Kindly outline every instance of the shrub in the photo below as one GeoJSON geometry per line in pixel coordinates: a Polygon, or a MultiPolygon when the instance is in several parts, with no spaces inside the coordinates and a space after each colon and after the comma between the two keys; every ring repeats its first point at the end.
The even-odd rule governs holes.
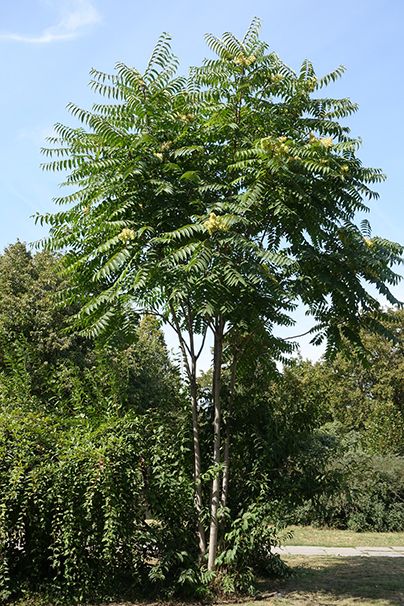
{"type": "Polygon", "coordinates": [[[157,415],[137,417],[128,415],[123,419],[109,418],[92,427],[84,418],[65,421],[15,407],[0,414],[0,594],[4,599],[24,588],[50,591],[52,595],[81,599],[117,595],[136,586],[158,585],[174,578],[180,560],[195,560],[192,478],[187,476],[183,458],[187,451],[186,444],[178,436],[178,418],[164,425],[157,415]],[[145,518],[146,509],[150,509],[158,523],[147,524],[145,518]]]}
{"type": "Polygon", "coordinates": [[[271,546],[280,545],[276,528],[270,523],[273,517],[272,506],[257,502],[247,507],[244,511],[240,512],[239,516],[231,521],[230,530],[225,534],[221,551],[217,559],[221,572],[225,574],[221,580],[224,592],[232,593],[238,591],[254,593],[254,582],[256,575],[267,577],[273,575],[283,576],[287,574],[288,569],[278,556],[271,553],[271,546]]]}
{"type": "Polygon", "coordinates": [[[356,532],[367,531],[404,531],[404,458],[392,455],[371,455],[362,451],[350,452],[335,461],[334,467],[341,469],[341,480],[339,488],[330,494],[323,493],[316,499],[312,499],[296,510],[290,521],[296,523],[311,524],[315,526],[327,526],[351,530],[356,532]]]}

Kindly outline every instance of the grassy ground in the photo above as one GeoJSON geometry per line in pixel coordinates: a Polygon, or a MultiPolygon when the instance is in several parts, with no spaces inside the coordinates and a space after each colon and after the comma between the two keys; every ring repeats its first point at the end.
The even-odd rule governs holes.
{"type": "Polygon", "coordinates": [[[399,558],[342,558],[323,556],[288,556],[285,560],[295,573],[293,578],[284,581],[268,582],[262,583],[260,588],[263,592],[261,604],[271,606],[395,606],[404,604],[404,577],[403,560],[399,558]]]}
{"type": "Polygon", "coordinates": [[[347,531],[331,529],[326,529],[307,527],[291,526],[286,529],[286,532],[293,531],[292,538],[287,537],[281,542],[286,545],[308,545],[328,547],[381,547],[404,546],[404,532],[397,532],[375,533],[371,532],[357,533],[347,531]]]}

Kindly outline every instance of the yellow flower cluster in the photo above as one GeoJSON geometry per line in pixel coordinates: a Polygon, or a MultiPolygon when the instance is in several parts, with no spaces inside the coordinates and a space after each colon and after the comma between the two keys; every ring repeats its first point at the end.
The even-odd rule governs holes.
{"type": "Polygon", "coordinates": [[[280,136],[282,137],[278,137],[276,142],[275,143],[278,152],[282,154],[288,154],[289,152],[289,148],[287,144],[286,146],[287,137],[285,136],[280,136]]]}
{"type": "Polygon", "coordinates": [[[195,114],[191,113],[185,114],[179,114],[178,112],[177,117],[177,118],[183,121],[186,121],[190,123],[194,122],[195,114]]]}
{"type": "Polygon", "coordinates": [[[228,227],[226,222],[224,218],[216,215],[213,211],[209,216],[208,220],[203,223],[208,230],[210,235],[218,231],[228,231],[228,227]]]}
{"type": "Polygon", "coordinates": [[[316,88],[316,87],[318,80],[316,77],[310,77],[306,82],[307,89],[309,92],[313,92],[316,88]]]}
{"type": "Polygon", "coordinates": [[[137,237],[136,236],[134,231],[128,228],[124,228],[120,234],[119,233],[118,237],[125,245],[129,240],[133,240],[137,237]]]}
{"type": "Polygon", "coordinates": [[[243,66],[243,67],[252,65],[256,61],[256,57],[252,55],[253,56],[246,57],[242,54],[239,54],[234,60],[235,64],[243,66]]]}
{"type": "Polygon", "coordinates": [[[349,171],[349,166],[347,164],[343,164],[340,169],[341,173],[343,174],[347,174],[349,171]]]}
{"type": "Polygon", "coordinates": [[[328,137],[321,139],[321,143],[328,149],[332,148],[333,146],[333,141],[331,137],[328,137]]]}
{"type": "Polygon", "coordinates": [[[272,151],[276,156],[280,157],[284,157],[289,155],[289,146],[286,144],[287,138],[286,136],[281,136],[276,139],[272,139],[271,137],[266,137],[261,140],[261,147],[268,151],[272,151]]]}
{"type": "Polygon", "coordinates": [[[163,154],[159,152],[155,152],[157,153],[152,154],[160,160],[161,163],[163,160],[163,154]]]}
{"type": "Polygon", "coordinates": [[[283,76],[281,74],[277,73],[273,75],[272,74],[271,79],[274,84],[278,84],[283,78],[283,76]]]}
{"type": "Polygon", "coordinates": [[[310,132],[309,135],[309,143],[312,144],[316,143],[318,142],[318,138],[315,136],[313,132],[310,132]]]}
{"type": "Polygon", "coordinates": [[[168,141],[164,143],[163,143],[160,148],[162,152],[167,151],[171,148],[172,141],[168,141]]]}

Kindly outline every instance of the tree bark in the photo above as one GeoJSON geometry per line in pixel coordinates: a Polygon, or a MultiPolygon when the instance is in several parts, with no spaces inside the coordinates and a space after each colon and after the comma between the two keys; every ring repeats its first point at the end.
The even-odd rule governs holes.
{"type": "Polygon", "coordinates": [[[193,425],[193,436],[194,458],[194,471],[195,493],[195,502],[197,518],[199,549],[199,556],[201,561],[204,557],[206,552],[206,542],[205,531],[202,522],[202,510],[203,504],[202,497],[201,474],[201,460],[200,449],[199,430],[198,417],[197,402],[196,371],[192,376],[191,389],[192,421],[193,425]]]}
{"type": "Polygon", "coordinates": [[[222,508],[226,508],[229,482],[229,468],[230,462],[229,458],[230,446],[230,433],[231,417],[233,405],[236,377],[236,370],[238,359],[237,351],[233,356],[229,389],[228,406],[228,414],[226,422],[226,434],[224,456],[224,466],[222,486],[221,503],[222,508]]]}
{"type": "MultiPolygon", "coordinates": [[[[214,358],[213,381],[212,391],[213,393],[214,417],[214,432],[213,461],[214,465],[219,466],[221,461],[220,450],[220,423],[221,419],[220,400],[221,378],[221,373],[223,346],[223,325],[221,320],[217,320],[214,337],[214,358]]],[[[218,470],[213,480],[212,488],[210,532],[209,545],[208,570],[214,570],[217,551],[218,535],[218,517],[217,515],[219,503],[220,485],[220,474],[218,470]]]]}

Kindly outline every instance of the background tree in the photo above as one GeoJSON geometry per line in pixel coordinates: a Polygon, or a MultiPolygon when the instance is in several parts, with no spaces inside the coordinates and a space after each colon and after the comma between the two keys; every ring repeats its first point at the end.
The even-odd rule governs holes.
{"type": "Polygon", "coordinates": [[[170,361],[162,333],[153,317],[144,317],[133,331],[129,343],[120,332],[115,335],[114,342],[102,349],[95,339],[82,336],[78,330],[70,331],[72,319],[79,309],[77,304],[61,308],[55,305],[55,297],[68,287],[57,271],[58,257],[46,250],[32,254],[24,243],[18,242],[7,247],[0,257],[0,375],[3,387],[13,399],[10,389],[15,381],[17,391],[21,391],[21,379],[25,381],[27,398],[38,398],[44,408],[50,412],[57,405],[65,408],[59,412],[88,414],[97,414],[97,401],[105,403],[109,397],[112,409],[122,414],[131,409],[143,412],[150,408],[177,406],[180,398],[180,385],[178,371],[170,361]]]}
{"type": "MultiPolygon", "coordinates": [[[[325,388],[317,381],[314,372],[303,376],[291,366],[284,368],[283,372],[278,372],[272,366],[250,359],[249,369],[238,381],[235,392],[231,417],[232,455],[232,475],[229,490],[229,501],[234,509],[241,511],[245,502],[256,500],[271,504],[273,520],[279,521],[299,504],[335,485],[333,474],[327,472],[334,453],[332,448],[323,448],[321,441],[317,439],[316,433],[328,419],[328,411],[324,400],[325,388]]],[[[211,416],[210,371],[200,378],[201,391],[200,400],[206,416],[211,416]]],[[[224,398],[228,395],[230,379],[229,373],[224,370],[222,387],[224,398]]],[[[205,423],[202,434],[205,441],[208,423],[205,423]]],[[[225,427],[229,421],[225,417],[225,427]]]]}
{"type": "Polygon", "coordinates": [[[43,402],[47,402],[52,392],[52,374],[58,369],[66,374],[71,366],[81,370],[90,363],[94,343],[91,339],[80,336],[78,331],[68,334],[65,329],[69,326],[69,321],[78,309],[77,305],[57,309],[52,303],[52,297],[58,292],[66,288],[66,284],[56,270],[58,258],[45,250],[32,255],[24,243],[18,241],[6,248],[0,258],[0,337],[1,343],[0,368],[4,373],[11,368],[17,369],[13,363],[18,359],[23,368],[28,371],[29,389],[32,394],[41,398],[43,402]]]}
{"type": "Polygon", "coordinates": [[[195,336],[202,335],[202,348],[208,329],[213,334],[213,478],[210,508],[209,569],[214,570],[217,550],[220,496],[229,484],[229,433],[222,458],[221,374],[223,365],[228,364],[230,380],[227,413],[231,414],[239,363],[257,345],[275,359],[291,348],[273,335],[278,325],[293,325],[290,313],[301,300],[315,319],[314,342],[327,341],[330,356],[348,340],[364,355],[359,331],[363,325],[388,335],[381,323],[385,315],[376,299],[364,289],[370,283],[393,304],[397,303],[387,287],[399,281],[391,267],[401,261],[402,246],[371,236],[368,222],[362,223],[362,232],[353,222],[356,211],[368,210],[362,199],[376,196],[369,186],[384,178],[380,170],[364,168],[356,154],[358,143],[338,121],[356,111],[357,106],[347,99],[318,98],[318,91],[343,74],[343,67],[318,80],[310,62],[305,61],[297,75],[259,40],[259,20],[254,19],[242,41],[227,33],[220,39],[208,34],[207,43],[218,57],[190,70],[189,78],[175,77],[178,62],[171,52],[167,35],[159,40],[145,73],[118,63],[115,77],[93,71],[92,88],[118,102],[94,105],[92,112],[70,105],[70,111],[88,127],[75,129],[57,125],[46,169],[70,171],[66,183],[75,187],[74,193],[56,200],[59,204],[72,203],[71,209],[37,218],[51,226],[47,247],[53,250],[67,249],[62,264],[73,283],[66,296],[66,302],[80,302],[79,320],[91,334],[129,325],[134,313],[152,313],[171,325],[177,333],[188,378],[193,419],[195,495],[200,553],[205,552],[196,376],[199,352],[195,336]]]}
{"type": "MultiPolygon", "coordinates": [[[[189,468],[191,459],[189,434],[183,427],[189,425],[189,414],[184,409],[179,395],[167,405],[164,400],[148,408],[143,400],[138,408],[128,407],[127,395],[118,381],[105,382],[108,376],[97,368],[91,384],[81,383],[81,408],[70,396],[54,390],[54,407],[46,409],[40,399],[27,391],[29,371],[12,376],[0,374],[0,449],[0,596],[2,600],[32,591],[41,593],[53,601],[105,599],[125,593],[132,602],[136,592],[143,592],[149,596],[157,590],[170,589],[172,593],[187,585],[198,585],[193,574],[198,550],[190,529],[194,526],[193,484],[189,468]],[[144,522],[148,511],[159,523],[144,522]],[[185,570],[189,575],[180,581],[185,570]]],[[[160,380],[156,371],[154,380],[160,380]]]]}
{"type": "Polygon", "coordinates": [[[66,286],[55,271],[57,258],[49,252],[31,253],[19,242],[7,248],[0,258],[0,329],[1,333],[0,386],[0,600],[27,590],[49,592],[61,602],[71,596],[77,599],[117,594],[137,585],[150,592],[163,585],[181,587],[178,556],[186,567],[195,563],[197,548],[188,528],[194,524],[192,476],[188,471],[191,459],[189,433],[189,413],[184,411],[180,373],[170,360],[163,336],[154,317],[144,317],[134,331],[129,345],[119,333],[112,342],[100,349],[94,339],[84,338],[76,332],[66,333],[71,315],[77,312],[77,307],[58,309],[54,306],[55,295],[66,286]],[[144,523],[148,511],[160,521],[157,525],[144,523]],[[161,558],[152,564],[156,550],[161,558]]]}
{"type": "Polygon", "coordinates": [[[403,346],[401,342],[404,316],[402,310],[392,311],[388,330],[398,339],[393,343],[383,336],[364,330],[361,334],[361,340],[368,353],[367,361],[364,365],[356,359],[354,349],[346,344],[347,354],[339,353],[333,361],[322,360],[316,364],[300,361],[294,367],[294,371],[300,376],[310,381],[315,380],[324,399],[324,417],[327,421],[341,423],[340,433],[347,434],[351,431],[358,432],[364,448],[371,452],[382,454],[393,453],[402,456],[404,452],[404,435],[403,346]]]}
{"type": "MultiPolygon", "coordinates": [[[[294,523],[331,526],[356,531],[401,531],[404,527],[404,463],[403,452],[404,429],[401,382],[402,370],[402,349],[401,340],[403,321],[402,310],[391,311],[390,332],[394,334],[398,341],[393,343],[384,337],[365,330],[361,333],[361,339],[368,352],[367,360],[363,364],[356,358],[354,348],[346,342],[345,353],[338,353],[334,360],[322,359],[315,364],[295,358],[285,371],[302,386],[302,392],[298,394],[295,403],[299,408],[302,402],[313,399],[321,403],[317,420],[318,424],[310,438],[314,444],[323,448],[325,455],[325,477],[338,476],[338,483],[325,483],[319,492],[306,497],[306,501],[291,513],[285,512],[285,518],[294,523]]],[[[295,394],[284,381],[282,388],[286,390],[283,399],[295,394]]]]}
{"type": "Polygon", "coordinates": [[[8,246],[0,257],[0,326],[2,338],[11,343],[19,339],[24,339],[33,344],[42,362],[54,361],[59,357],[71,355],[74,348],[79,363],[80,351],[85,351],[86,339],[80,338],[78,334],[70,334],[63,333],[63,329],[68,325],[68,317],[73,315],[77,311],[77,307],[58,309],[51,305],[50,295],[66,287],[56,269],[58,257],[46,251],[39,252],[34,255],[28,250],[25,244],[18,241],[8,246]]]}

